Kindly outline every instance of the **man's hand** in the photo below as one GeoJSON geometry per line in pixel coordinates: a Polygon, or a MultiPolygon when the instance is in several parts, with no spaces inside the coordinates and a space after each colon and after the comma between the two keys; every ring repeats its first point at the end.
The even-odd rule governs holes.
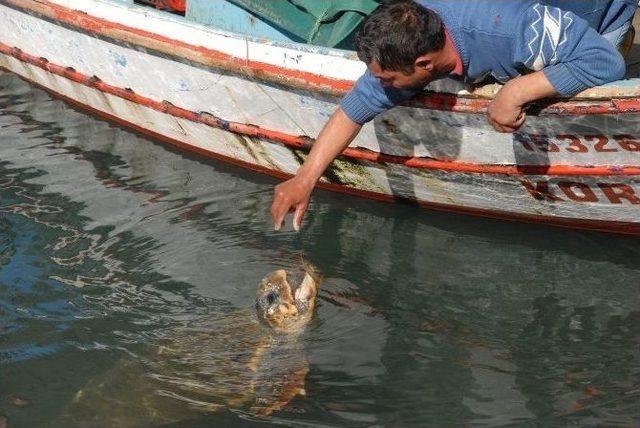
{"type": "Polygon", "coordinates": [[[292,211],[294,212],[293,226],[296,231],[300,229],[303,218],[307,210],[311,193],[316,183],[320,178],[327,167],[349,144],[355,137],[361,129],[361,125],[354,122],[338,107],[320,133],[310,152],[308,157],[298,171],[295,177],[275,187],[274,199],[271,206],[271,213],[275,230],[279,230],[287,214],[292,211]]]}
{"type": "Polygon", "coordinates": [[[504,133],[512,133],[519,129],[524,123],[526,119],[526,114],[523,109],[523,106],[518,103],[508,85],[515,81],[510,81],[500,90],[493,101],[490,105],[487,111],[488,121],[496,131],[504,133]]]}
{"type": "Polygon", "coordinates": [[[275,230],[280,230],[285,217],[289,212],[294,211],[293,224],[294,230],[299,231],[305,214],[308,207],[310,198],[315,182],[310,183],[298,177],[295,177],[276,186],[274,190],[274,198],[271,207],[271,215],[273,219],[275,230]]]}
{"type": "Polygon", "coordinates": [[[511,133],[517,131],[524,123],[526,119],[526,115],[524,111],[524,107],[527,103],[544,98],[551,97],[558,94],[545,75],[543,71],[539,71],[516,78],[506,83],[497,94],[487,111],[487,117],[489,122],[497,132],[511,133]]]}

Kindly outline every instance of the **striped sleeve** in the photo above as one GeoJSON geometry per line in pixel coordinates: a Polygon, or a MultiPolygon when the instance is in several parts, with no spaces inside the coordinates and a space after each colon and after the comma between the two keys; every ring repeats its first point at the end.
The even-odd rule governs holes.
{"type": "Polygon", "coordinates": [[[516,40],[514,62],[530,70],[543,72],[560,95],[571,96],[586,89],[620,79],[625,75],[625,62],[613,45],[596,32],[587,22],[574,14],[557,8],[536,3],[524,13],[516,40]]]}

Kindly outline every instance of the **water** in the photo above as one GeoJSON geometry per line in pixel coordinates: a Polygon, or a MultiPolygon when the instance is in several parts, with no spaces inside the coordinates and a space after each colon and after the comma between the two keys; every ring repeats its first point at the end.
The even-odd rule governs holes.
{"type": "Polygon", "coordinates": [[[286,425],[291,426],[635,426],[640,424],[640,248],[637,239],[469,218],[355,199],[317,191],[303,233],[273,232],[267,215],[274,180],[215,162],[190,157],[83,114],[4,73],[0,81],[0,426],[168,426],[177,427],[286,425]],[[302,252],[324,272],[316,315],[304,334],[284,353],[280,345],[262,346],[264,337],[254,331],[252,308],[258,280],[272,269],[294,267],[302,252]],[[269,402],[268,392],[296,373],[303,373],[305,396],[296,396],[283,408],[263,418],[231,396],[246,394],[246,360],[263,351],[258,375],[252,395],[269,402]],[[290,355],[280,363],[273,355],[290,355]]]}

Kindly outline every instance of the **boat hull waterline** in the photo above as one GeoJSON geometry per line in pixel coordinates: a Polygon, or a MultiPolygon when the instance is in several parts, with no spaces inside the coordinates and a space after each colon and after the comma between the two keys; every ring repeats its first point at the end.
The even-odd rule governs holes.
{"type": "MultiPolygon", "coordinates": [[[[283,46],[254,43],[256,51],[263,48],[261,61],[242,60],[234,57],[235,52],[220,52],[212,59],[213,49],[176,40],[173,56],[135,44],[140,36],[168,43],[172,40],[144,29],[127,27],[73,8],[74,0],[42,1],[0,0],[0,18],[6,30],[0,38],[0,67],[61,98],[92,113],[181,148],[282,178],[294,175],[313,144],[313,138],[361,69],[341,77],[338,69],[363,67],[346,54],[305,47],[283,46]],[[292,56],[304,64],[304,55],[311,57],[301,71],[288,60],[292,56]],[[271,50],[285,52],[280,59],[267,57],[271,50]],[[188,59],[192,52],[204,50],[205,56],[188,59]]],[[[636,98],[608,98],[595,92],[581,100],[547,106],[541,114],[530,117],[526,130],[514,136],[494,133],[489,129],[483,112],[488,99],[445,91],[396,109],[366,126],[358,140],[330,167],[319,185],[324,188],[386,201],[408,201],[425,207],[489,217],[640,235],[640,112],[636,98]]],[[[207,42],[216,37],[246,45],[251,41],[216,32],[171,18],[171,25],[182,25],[194,34],[205,33],[207,42]]],[[[131,22],[141,18],[140,8],[94,0],[84,0],[103,7],[102,14],[131,12],[131,22]]],[[[624,93],[624,89],[613,87],[602,91],[624,93]]],[[[166,18],[153,15],[162,24],[166,18]]]]}

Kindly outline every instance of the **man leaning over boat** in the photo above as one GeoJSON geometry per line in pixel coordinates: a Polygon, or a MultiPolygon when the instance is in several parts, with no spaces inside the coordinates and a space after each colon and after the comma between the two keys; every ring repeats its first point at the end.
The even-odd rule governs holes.
{"type": "Polygon", "coordinates": [[[318,136],[309,156],[293,178],[276,186],[271,212],[276,230],[280,229],[285,216],[292,210],[294,229],[299,230],[308,206],[312,190],[328,166],[355,138],[364,124],[376,116],[415,95],[433,80],[445,77],[459,79],[471,84],[480,82],[490,77],[504,84],[488,108],[487,119],[497,132],[514,132],[522,126],[526,119],[524,108],[532,101],[555,96],[570,97],[586,89],[623,78],[625,71],[623,53],[633,41],[631,22],[638,5],[638,0],[592,0],[588,1],[552,0],[537,2],[526,0],[402,0],[383,4],[367,17],[356,35],[355,44],[359,59],[367,64],[367,70],[345,97],[318,136]]]}

